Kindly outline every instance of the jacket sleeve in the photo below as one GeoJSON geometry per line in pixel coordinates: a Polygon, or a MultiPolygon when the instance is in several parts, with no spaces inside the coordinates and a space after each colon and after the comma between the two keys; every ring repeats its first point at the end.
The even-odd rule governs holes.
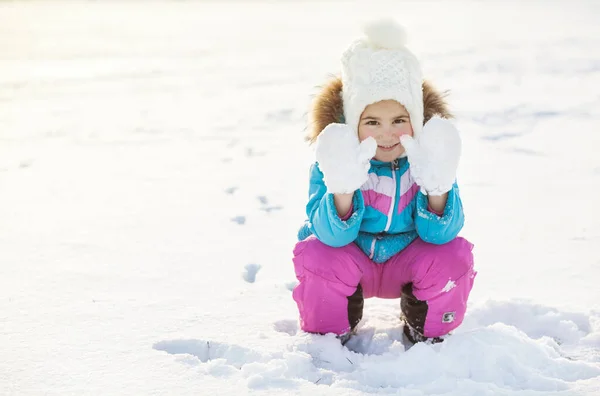
{"type": "Polygon", "coordinates": [[[455,182],[448,194],[447,202],[442,215],[435,214],[428,210],[428,197],[419,191],[416,204],[415,224],[416,230],[419,236],[423,241],[434,244],[444,244],[453,240],[461,230],[464,224],[464,216],[462,204],[459,193],[458,185],[455,182]]]}
{"type": "Polygon", "coordinates": [[[357,238],[365,210],[365,204],[361,193],[354,192],[352,208],[352,213],[346,220],[342,220],[338,215],[334,202],[334,197],[332,193],[327,193],[327,189],[324,183],[323,175],[319,168],[317,162],[311,166],[310,175],[309,201],[306,207],[307,216],[309,221],[308,225],[311,232],[322,242],[327,245],[334,247],[341,247],[349,244],[357,238]]]}

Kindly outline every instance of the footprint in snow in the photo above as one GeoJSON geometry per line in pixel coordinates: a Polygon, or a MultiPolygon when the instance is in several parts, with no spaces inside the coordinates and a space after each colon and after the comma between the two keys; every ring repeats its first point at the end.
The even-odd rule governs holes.
{"type": "Polygon", "coordinates": [[[260,209],[264,211],[266,212],[269,213],[272,211],[280,210],[284,208],[281,206],[271,206],[269,207],[264,207],[260,209]]]}
{"type": "Polygon", "coordinates": [[[247,147],[246,150],[246,156],[251,157],[264,156],[265,154],[265,152],[257,152],[251,147],[247,147]]]}
{"type": "Polygon", "coordinates": [[[242,274],[243,279],[247,282],[250,283],[254,283],[256,279],[256,276],[261,267],[259,264],[255,264],[251,263],[252,264],[248,264],[244,267],[244,271],[242,274]]]}
{"type": "Polygon", "coordinates": [[[33,160],[22,160],[19,164],[19,168],[23,169],[31,167],[33,160]]]}
{"type": "Polygon", "coordinates": [[[269,202],[266,196],[258,196],[257,198],[259,201],[262,207],[259,209],[269,213],[272,211],[279,210],[283,209],[283,207],[279,205],[269,205],[269,202]]]}
{"type": "Polygon", "coordinates": [[[183,360],[184,363],[191,364],[207,363],[212,360],[223,359],[225,365],[232,366],[239,370],[245,364],[263,360],[262,356],[259,352],[235,345],[231,345],[226,343],[197,339],[180,339],[176,340],[166,340],[158,342],[153,345],[153,349],[166,352],[172,355],[178,356],[179,358],[187,356],[188,358],[183,360]],[[188,357],[191,355],[199,360],[194,362],[194,361],[188,357]]]}
{"type": "Polygon", "coordinates": [[[257,198],[261,204],[262,205],[266,205],[268,204],[268,200],[266,196],[258,196],[257,198]]]}
{"type": "MultiPolygon", "coordinates": [[[[270,388],[285,389],[293,389],[298,386],[298,373],[303,380],[303,371],[290,370],[290,367],[295,367],[299,362],[306,362],[312,369],[312,365],[304,353],[293,353],[286,355],[282,353],[271,354],[233,344],[199,339],[177,339],[175,340],[166,340],[155,343],[153,349],[164,352],[174,356],[176,361],[185,365],[198,366],[208,363],[206,370],[209,375],[221,379],[229,377],[239,378],[241,372],[242,378],[246,378],[248,388],[265,390],[270,388]],[[282,372],[287,374],[282,377],[282,372]]],[[[306,379],[308,381],[315,382],[326,375],[315,374],[311,369],[306,379]]],[[[324,378],[319,383],[331,384],[331,380],[324,378]]]]}
{"type": "Polygon", "coordinates": [[[287,319],[285,320],[281,320],[277,321],[273,324],[274,330],[281,333],[285,333],[291,336],[293,336],[297,334],[299,329],[297,320],[293,320],[287,319]]]}
{"type": "Polygon", "coordinates": [[[298,283],[298,281],[296,280],[292,281],[290,281],[285,283],[284,285],[287,290],[291,291],[295,288],[298,283]]]}
{"type": "Polygon", "coordinates": [[[246,221],[246,217],[244,216],[237,216],[231,219],[234,222],[238,223],[240,225],[244,225],[246,221]]]}

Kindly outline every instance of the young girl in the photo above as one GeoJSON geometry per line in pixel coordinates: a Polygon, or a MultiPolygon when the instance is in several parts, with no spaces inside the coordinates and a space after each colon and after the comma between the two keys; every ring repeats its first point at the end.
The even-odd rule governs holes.
{"type": "Polygon", "coordinates": [[[439,341],[463,322],[467,300],[476,273],[473,268],[472,244],[457,236],[464,223],[463,209],[455,179],[461,147],[458,131],[447,119],[451,117],[442,96],[423,80],[418,59],[406,48],[404,29],[392,21],[377,21],[365,27],[365,37],[354,42],[342,55],[342,77],[329,83],[316,99],[313,111],[314,128],[308,139],[316,144],[316,163],[311,167],[307,221],[301,229],[293,258],[298,284],[292,293],[298,306],[302,331],[316,333],[336,333],[344,343],[362,318],[363,298],[377,297],[391,299],[400,298],[405,334],[411,341],[439,341]]]}

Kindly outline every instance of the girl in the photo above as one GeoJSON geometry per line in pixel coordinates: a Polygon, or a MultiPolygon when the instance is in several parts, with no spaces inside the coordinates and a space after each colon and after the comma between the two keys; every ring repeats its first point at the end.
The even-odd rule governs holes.
{"type": "Polygon", "coordinates": [[[312,115],[315,123],[308,140],[316,143],[316,162],[310,170],[309,200],[306,209],[308,219],[300,231],[293,260],[299,283],[292,293],[298,306],[302,331],[316,333],[336,333],[344,343],[362,318],[363,297],[400,298],[405,334],[410,341],[439,341],[463,321],[467,301],[476,273],[473,268],[472,244],[457,236],[464,223],[463,209],[455,179],[461,147],[459,133],[447,119],[451,117],[440,94],[422,79],[419,61],[406,47],[404,29],[393,21],[373,22],[365,27],[365,36],[352,44],[342,55],[342,76],[326,85],[316,100],[312,115]]]}

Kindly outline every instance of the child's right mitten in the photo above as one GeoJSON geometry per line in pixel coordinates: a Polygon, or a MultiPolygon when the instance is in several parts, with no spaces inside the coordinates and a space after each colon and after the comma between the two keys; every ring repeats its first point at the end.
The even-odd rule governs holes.
{"type": "Polygon", "coordinates": [[[374,157],[377,147],[376,140],[370,137],[359,143],[358,134],[345,124],[331,123],[319,135],[316,142],[316,157],[319,168],[323,174],[328,193],[352,193],[361,187],[368,179],[368,174],[370,167],[370,160],[374,157]]]}

